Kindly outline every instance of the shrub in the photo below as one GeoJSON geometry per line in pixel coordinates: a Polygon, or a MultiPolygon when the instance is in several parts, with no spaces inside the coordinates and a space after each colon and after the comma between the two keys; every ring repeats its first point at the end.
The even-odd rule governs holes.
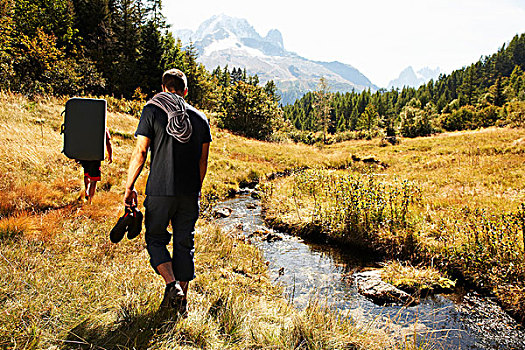
{"type": "Polygon", "coordinates": [[[145,104],[145,96],[140,94],[140,88],[138,88],[135,93],[134,99],[130,100],[123,98],[116,98],[112,96],[103,96],[102,98],[106,99],[109,112],[124,113],[129,114],[139,118],[142,110],[145,104]]]}
{"type": "Polygon", "coordinates": [[[505,123],[511,126],[516,127],[525,127],[525,101],[515,101],[513,102],[507,103],[504,107],[500,109],[500,119],[505,121],[505,123]]]}
{"type": "Polygon", "coordinates": [[[443,128],[448,131],[455,131],[460,130],[471,129],[475,128],[476,112],[473,106],[468,105],[462,107],[457,110],[450,113],[442,114],[441,117],[440,123],[443,128]]]}
{"type": "Polygon", "coordinates": [[[479,111],[476,116],[476,121],[475,123],[476,127],[487,127],[496,125],[497,122],[499,118],[499,112],[500,108],[496,106],[492,105],[490,105],[485,107],[479,111]]]}
{"type": "Polygon", "coordinates": [[[281,116],[281,112],[275,101],[265,93],[264,89],[258,86],[239,81],[231,89],[224,102],[224,112],[220,117],[220,121],[219,126],[223,127],[233,132],[249,137],[260,139],[268,139],[272,133],[281,116]]]}
{"type": "Polygon", "coordinates": [[[312,145],[316,143],[323,141],[322,134],[318,133],[318,134],[308,131],[302,131],[296,130],[288,133],[290,139],[294,141],[295,142],[300,142],[308,145],[312,145]]]}
{"type": "Polygon", "coordinates": [[[493,276],[508,281],[515,281],[522,280],[525,274],[523,268],[524,250],[523,231],[525,227],[525,206],[523,205],[516,213],[495,215],[489,213],[485,210],[464,208],[463,212],[467,221],[465,225],[453,227],[459,232],[452,233],[451,237],[464,237],[461,242],[451,242],[450,249],[451,260],[458,262],[473,276],[482,281],[493,276]]]}
{"type": "Polygon", "coordinates": [[[400,115],[401,121],[400,132],[403,136],[408,137],[426,136],[430,135],[434,133],[434,129],[432,125],[432,112],[407,105],[403,109],[400,115]]]}
{"type": "Polygon", "coordinates": [[[359,242],[363,238],[370,238],[370,235],[382,228],[395,232],[399,228],[406,228],[408,224],[410,205],[419,200],[420,195],[419,190],[413,182],[405,181],[387,183],[378,181],[374,175],[362,175],[342,174],[316,170],[306,170],[294,176],[293,191],[292,197],[297,204],[305,201],[310,203],[310,223],[320,228],[327,234],[334,236],[341,236],[359,242]]]}

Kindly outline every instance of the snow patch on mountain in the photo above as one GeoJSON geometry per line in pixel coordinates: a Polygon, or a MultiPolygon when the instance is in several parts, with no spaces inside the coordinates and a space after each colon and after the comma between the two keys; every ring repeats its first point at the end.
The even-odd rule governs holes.
{"type": "Polygon", "coordinates": [[[321,76],[325,78],[332,91],[349,92],[354,90],[358,92],[368,89],[374,91],[378,88],[371,83],[369,79],[352,66],[339,62],[318,62],[306,59],[292,52],[285,50],[281,31],[272,28],[263,38],[245,19],[230,17],[223,14],[204,21],[195,32],[184,30],[175,31],[174,35],[180,38],[185,46],[191,42],[199,54],[198,61],[205,65],[208,70],[212,70],[219,66],[232,68],[236,67],[244,69],[251,75],[257,74],[262,84],[270,80],[274,81],[282,96],[282,103],[286,104],[291,103],[305,93],[317,89],[321,76]]]}
{"type": "Polygon", "coordinates": [[[244,19],[237,18],[231,17],[222,14],[218,16],[214,16],[207,20],[202,23],[197,30],[195,34],[196,36],[195,40],[200,40],[205,37],[213,34],[218,31],[224,30],[240,38],[256,38],[260,36],[251,25],[244,19]]]}
{"type": "Polygon", "coordinates": [[[265,56],[263,53],[256,49],[248,47],[240,42],[235,36],[229,36],[225,38],[218,41],[213,41],[207,46],[203,48],[202,56],[211,56],[214,52],[225,51],[230,51],[231,54],[244,54],[255,57],[261,57],[265,56]]]}

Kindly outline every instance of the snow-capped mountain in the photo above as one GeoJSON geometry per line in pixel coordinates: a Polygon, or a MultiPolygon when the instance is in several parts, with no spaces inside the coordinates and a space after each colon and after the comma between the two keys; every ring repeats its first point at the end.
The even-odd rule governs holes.
{"type": "Polygon", "coordinates": [[[388,89],[394,88],[413,87],[417,88],[423,84],[425,84],[432,79],[436,80],[442,72],[439,67],[432,69],[428,67],[425,67],[415,72],[413,68],[409,66],[400,73],[399,77],[389,82],[388,89]]]}
{"type": "Polygon", "coordinates": [[[220,15],[211,18],[202,23],[196,31],[184,30],[175,31],[174,35],[182,40],[183,44],[192,43],[199,53],[198,61],[204,64],[208,70],[212,70],[219,66],[223,67],[227,65],[231,69],[235,67],[245,68],[250,75],[257,74],[261,83],[265,83],[269,80],[273,80],[280,91],[283,104],[292,103],[306,92],[316,90],[321,76],[326,79],[332,91],[339,91],[343,92],[355,90],[359,92],[369,88],[374,92],[378,88],[365,76],[350,65],[339,62],[321,62],[309,60],[286,50],[284,46],[282,34],[276,29],[272,29],[263,37],[244,19],[230,17],[225,15],[220,15]]]}

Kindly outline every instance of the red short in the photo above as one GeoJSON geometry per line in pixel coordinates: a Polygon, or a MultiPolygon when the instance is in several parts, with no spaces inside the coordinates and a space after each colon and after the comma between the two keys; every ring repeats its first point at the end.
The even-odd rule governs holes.
{"type": "Polygon", "coordinates": [[[84,176],[88,176],[91,180],[96,181],[100,181],[101,179],[101,171],[100,167],[101,165],[101,161],[91,161],[79,160],[79,161],[82,166],[84,170],[84,176]]]}

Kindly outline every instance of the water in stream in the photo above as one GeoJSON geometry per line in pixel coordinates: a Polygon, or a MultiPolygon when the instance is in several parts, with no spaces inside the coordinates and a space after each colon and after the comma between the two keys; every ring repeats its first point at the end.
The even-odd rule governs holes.
{"type": "MultiPolygon", "coordinates": [[[[358,292],[351,276],[352,272],[368,266],[375,266],[375,262],[354,252],[308,243],[299,238],[284,234],[280,234],[284,239],[268,242],[254,238],[252,242],[260,248],[269,264],[270,277],[284,287],[286,295],[297,307],[303,307],[313,298],[349,316],[361,324],[383,329],[396,337],[408,337],[413,339],[415,334],[422,342],[435,344],[432,348],[443,349],[525,349],[525,333],[514,320],[507,315],[494,302],[472,294],[435,295],[423,299],[418,306],[406,307],[398,305],[378,306],[358,292]]],[[[217,220],[225,230],[239,231],[248,236],[256,231],[269,230],[263,223],[259,201],[247,194],[243,194],[220,204],[214,209],[231,208],[231,216],[217,220]]]]}

